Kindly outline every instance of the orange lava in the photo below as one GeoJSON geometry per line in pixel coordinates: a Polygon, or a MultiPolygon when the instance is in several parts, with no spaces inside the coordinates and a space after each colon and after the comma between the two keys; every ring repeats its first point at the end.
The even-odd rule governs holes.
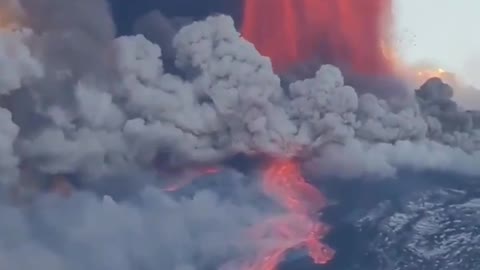
{"type": "Polygon", "coordinates": [[[257,239],[264,239],[269,237],[276,240],[272,245],[265,245],[261,247],[259,252],[254,260],[244,267],[245,270],[275,270],[282,261],[288,251],[298,248],[306,248],[314,262],[317,264],[324,264],[331,260],[334,255],[334,251],[320,241],[328,233],[328,226],[316,220],[318,212],[324,208],[326,204],[325,198],[318,190],[306,182],[302,175],[298,164],[292,161],[287,160],[285,161],[274,161],[265,171],[263,177],[263,184],[264,192],[273,198],[287,210],[288,214],[278,216],[270,219],[263,223],[258,225],[253,228],[253,237],[257,239]]]}
{"type": "MultiPolygon", "coordinates": [[[[329,227],[318,221],[318,214],[326,205],[326,201],[322,193],[306,181],[303,177],[299,166],[296,162],[289,160],[275,160],[266,167],[262,176],[262,187],[265,194],[270,197],[283,207],[287,211],[272,216],[263,222],[256,224],[247,232],[247,237],[256,246],[254,255],[245,257],[238,261],[228,263],[219,269],[264,270],[276,270],[289,251],[296,249],[306,249],[315,264],[324,264],[330,261],[335,253],[331,248],[321,242],[322,238],[328,233],[329,227]]],[[[187,177],[175,178],[175,183],[163,189],[167,191],[176,191],[192,183],[200,175],[219,173],[219,168],[202,168],[187,177]]]]}
{"type": "Polygon", "coordinates": [[[293,65],[316,56],[323,62],[350,68],[359,73],[370,75],[377,75],[390,72],[390,66],[387,58],[384,53],[384,46],[386,46],[385,32],[391,16],[392,0],[245,0],[242,30],[243,36],[254,44],[260,53],[270,57],[275,70],[279,72],[285,71],[293,65]]]}

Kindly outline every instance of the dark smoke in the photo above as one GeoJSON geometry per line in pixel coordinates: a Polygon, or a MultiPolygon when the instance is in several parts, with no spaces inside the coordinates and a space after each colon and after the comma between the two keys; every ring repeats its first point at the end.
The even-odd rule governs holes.
{"type": "Polygon", "coordinates": [[[139,0],[134,2],[127,0],[109,0],[113,13],[113,17],[118,29],[119,34],[125,35],[135,33],[135,22],[140,18],[153,11],[159,11],[165,16],[169,18],[183,17],[187,17],[195,19],[203,19],[208,16],[217,13],[222,13],[231,15],[237,20],[241,19],[242,0],[231,0],[227,1],[221,0],[180,0],[176,1],[164,0],[139,0]]]}

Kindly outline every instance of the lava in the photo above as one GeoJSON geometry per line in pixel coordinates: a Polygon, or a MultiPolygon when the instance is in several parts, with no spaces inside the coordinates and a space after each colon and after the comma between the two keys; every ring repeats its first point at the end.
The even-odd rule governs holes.
{"type": "Polygon", "coordinates": [[[288,160],[284,161],[275,161],[265,170],[263,180],[263,187],[266,193],[274,198],[288,210],[297,213],[305,215],[315,214],[326,206],[326,201],[322,194],[305,180],[302,175],[299,165],[293,161],[288,160]]]}
{"type": "Polygon", "coordinates": [[[289,160],[273,161],[266,169],[263,174],[262,181],[264,192],[278,202],[289,213],[272,218],[261,224],[254,226],[253,231],[254,239],[265,239],[270,235],[272,239],[276,239],[275,244],[261,247],[258,256],[243,269],[248,270],[275,270],[284,258],[287,252],[293,249],[300,248],[306,248],[310,256],[316,264],[324,264],[331,260],[334,255],[334,251],[320,241],[328,233],[328,227],[317,220],[317,213],[326,206],[326,201],[323,195],[303,178],[299,165],[293,161],[289,160]]]}
{"type": "MultiPolygon", "coordinates": [[[[302,175],[299,164],[291,160],[274,160],[262,171],[261,184],[264,193],[278,203],[285,211],[272,216],[259,224],[255,224],[247,233],[247,237],[256,246],[255,255],[244,258],[237,262],[240,267],[232,267],[227,263],[221,269],[264,270],[276,270],[288,252],[294,249],[306,249],[315,264],[324,264],[330,261],[335,254],[334,250],[321,242],[322,238],[329,232],[329,227],[318,220],[318,214],[326,205],[326,200],[321,192],[306,181],[302,175]]],[[[197,178],[193,176],[219,173],[219,168],[202,168],[189,177],[177,178],[175,183],[164,188],[165,191],[175,191],[192,183],[197,178]]]]}
{"type": "Polygon", "coordinates": [[[282,72],[288,70],[291,66],[314,57],[324,62],[352,69],[360,74],[373,75],[378,75],[390,72],[391,68],[388,60],[384,53],[387,40],[385,35],[391,14],[392,6],[392,0],[250,0],[245,0],[243,18],[242,33],[245,38],[253,43],[262,54],[270,57],[275,71],[282,72]]]}

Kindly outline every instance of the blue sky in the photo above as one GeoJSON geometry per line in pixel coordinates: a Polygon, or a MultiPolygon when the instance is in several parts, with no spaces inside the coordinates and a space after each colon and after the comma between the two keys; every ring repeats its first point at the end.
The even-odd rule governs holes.
{"type": "Polygon", "coordinates": [[[396,0],[395,10],[397,41],[403,59],[409,63],[413,63],[421,61],[430,61],[442,68],[459,74],[476,85],[480,85],[480,39],[480,0],[396,0]]]}

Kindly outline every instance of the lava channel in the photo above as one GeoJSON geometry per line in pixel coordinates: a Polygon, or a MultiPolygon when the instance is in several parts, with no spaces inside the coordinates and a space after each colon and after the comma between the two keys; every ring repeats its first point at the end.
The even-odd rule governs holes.
{"type": "Polygon", "coordinates": [[[296,162],[289,160],[273,161],[266,169],[263,174],[262,181],[264,192],[287,210],[287,214],[281,215],[271,218],[263,223],[253,227],[252,232],[253,239],[263,244],[259,248],[258,256],[242,269],[246,270],[275,270],[285,257],[288,251],[298,248],[306,248],[310,256],[316,264],[324,264],[330,261],[336,252],[332,249],[320,241],[328,232],[328,226],[318,221],[318,214],[326,205],[326,201],[322,193],[307,182],[303,177],[299,166],[296,162]],[[276,240],[272,243],[266,244],[263,240],[268,238],[276,240]]]}

